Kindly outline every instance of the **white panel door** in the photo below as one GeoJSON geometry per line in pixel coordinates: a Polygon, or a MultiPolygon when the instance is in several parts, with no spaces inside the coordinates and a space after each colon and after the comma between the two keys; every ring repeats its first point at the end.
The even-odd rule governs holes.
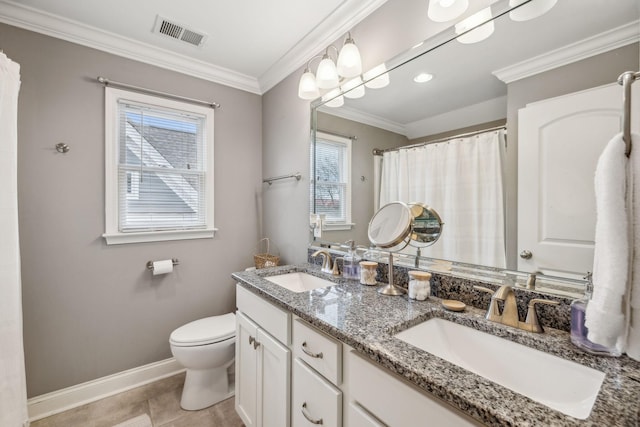
{"type": "Polygon", "coordinates": [[[257,410],[257,392],[258,382],[257,367],[258,353],[254,347],[254,341],[257,337],[258,326],[242,313],[239,310],[236,314],[236,341],[235,374],[235,407],[236,411],[244,423],[246,427],[258,427],[257,410]]]}
{"type": "MultiPolygon", "coordinates": [[[[622,87],[616,83],[530,104],[519,111],[518,122],[518,270],[531,272],[536,271],[551,275],[578,278],[584,276],[587,271],[592,271],[595,229],[595,211],[594,174],[597,161],[604,147],[621,128],[622,118],[622,87]],[[528,259],[525,250],[532,254],[528,259]]],[[[640,92],[635,87],[633,98],[636,102],[632,117],[639,117],[640,92]]],[[[632,124],[637,130],[639,118],[632,124]]]]}
{"type": "Polygon", "coordinates": [[[260,427],[290,427],[290,386],[290,369],[291,351],[263,330],[259,328],[257,337],[260,353],[258,363],[258,375],[259,381],[258,402],[259,406],[258,417],[260,427]]]}
{"type": "Polygon", "coordinates": [[[304,362],[297,358],[293,362],[292,395],[292,427],[310,427],[314,425],[319,425],[335,427],[342,427],[342,392],[317,373],[304,362]]]}

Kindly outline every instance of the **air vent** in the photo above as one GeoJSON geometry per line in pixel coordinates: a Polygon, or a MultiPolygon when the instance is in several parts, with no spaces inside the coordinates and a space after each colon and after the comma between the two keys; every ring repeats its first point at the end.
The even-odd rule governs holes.
{"type": "Polygon", "coordinates": [[[207,38],[206,34],[200,31],[189,29],[182,25],[158,15],[156,19],[156,24],[154,28],[154,32],[176,39],[195,46],[202,46],[207,38]]]}

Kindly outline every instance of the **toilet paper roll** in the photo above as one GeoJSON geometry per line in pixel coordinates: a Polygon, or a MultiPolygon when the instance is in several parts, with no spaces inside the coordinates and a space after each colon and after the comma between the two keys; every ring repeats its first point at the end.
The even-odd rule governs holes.
{"type": "Polygon", "coordinates": [[[167,274],[172,272],[173,270],[173,261],[170,259],[167,260],[153,261],[153,276],[167,274]]]}

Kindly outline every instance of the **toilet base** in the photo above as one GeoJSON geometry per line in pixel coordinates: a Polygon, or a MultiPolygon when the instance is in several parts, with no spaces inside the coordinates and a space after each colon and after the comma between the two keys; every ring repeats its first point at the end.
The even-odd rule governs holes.
{"type": "Polygon", "coordinates": [[[180,405],[183,410],[200,410],[213,405],[234,395],[234,390],[229,385],[229,374],[226,367],[216,368],[217,369],[199,370],[187,369],[180,405]]]}

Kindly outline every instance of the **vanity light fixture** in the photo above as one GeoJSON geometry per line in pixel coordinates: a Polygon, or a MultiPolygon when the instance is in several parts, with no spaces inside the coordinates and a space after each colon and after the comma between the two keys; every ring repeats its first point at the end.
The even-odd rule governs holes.
{"type": "Polygon", "coordinates": [[[456,38],[460,43],[467,44],[476,43],[486,39],[494,32],[494,23],[492,19],[491,7],[487,7],[474,14],[455,25],[455,33],[461,35],[456,38]]]}
{"type": "Polygon", "coordinates": [[[340,94],[341,92],[339,87],[330,91],[322,96],[322,101],[326,101],[325,102],[324,106],[335,108],[340,107],[344,104],[344,96],[340,94]]]}
{"type": "Polygon", "coordinates": [[[362,78],[359,76],[345,82],[341,87],[343,93],[345,97],[355,99],[363,97],[365,94],[365,88],[362,78]]]}
{"type": "Polygon", "coordinates": [[[467,9],[469,4],[467,0],[430,0],[428,8],[428,16],[432,21],[439,22],[446,22],[455,19],[463,14],[467,9]]]}
{"type": "Polygon", "coordinates": [[[349,31],[340,52],[334,45],[328,46],[322,56],[316,56],[309,61],[299,81],[298,94],[299,97],[306,100],[313,100],[320,96],[320,90],[329,90],[338,87],[341,79],[359,76],[362,72],[362,63],[359,51],[349,31]],[[315,76],[311,71],[310,64],[314,59],[321,57],[321,61],[318,65],[315,76]],[[330,48],[335,49],[337,56],[337,66],[330,54],[330,48]]]}
{"type": "MultiPolygon", "coordinates": [[[[557,0],[533,0],[528,3],[508,13],[512,20],[520,22],[530,20],[538,17],[547,12],[557,4],[557,0]]],[[[514,7],[523,3],[527,0],[509,0],[509,6],[514,7]]]]}
{"type": "Polygon", "coordinates": [[[434,76],[432,74],[426,73],[423,72],[415,76],[413,80],[417,83],[424,83],[429,81],[433,79],[434,76]]]}

